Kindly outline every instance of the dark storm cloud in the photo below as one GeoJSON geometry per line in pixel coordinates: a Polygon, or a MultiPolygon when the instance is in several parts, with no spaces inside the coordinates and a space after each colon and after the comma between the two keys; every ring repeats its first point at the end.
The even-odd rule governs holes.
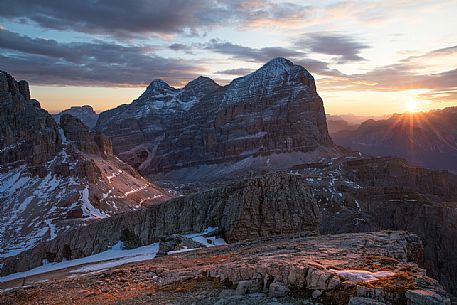
{"type": "Polygon", "coordinates": [[[0,14],[3,18],[35,22],[42,27],[60,30],[70,30],[89,33],[111,34],[121,36],[130,36],[134,33],[145,33],[149,32],[168,33],[178,32],[187,27],[194,27],[202,25],[213,25],[218,20],[211,16],[218,17],[221,13],[216,7],[213,12],[210,8],[205,10],[205,1],[200,0],[190,1],[185,0],[157,1],[137,0],[134,5],[129,1],[120,0],[82,1],[38,0],[34,1],[20,0],[13,1],[0,1],[0,14]],[[203,10],[211,14],[207,15],[199,13],[203,10]]]}
{"type": "Polygon", "coordinates": [[[172,83],[191,80],[200,74],[205,69],[196,65],[191,62],[178,59],[163,58],[154,54],[155,46],[127,46],[99,41],[87,42],[60,43],[53,40],[35,39],[5,30],[0,30],[0,49],[2,53],[0,60],[0,68],[36,84],[71,85],[103,85],[107,86],[126,85],[138,85],[145,84],[155,78],[161,78],[172,83]]]}
{"type": "Polygon", "coordinates": [[[322,54],[338,56],[340,62],[365,60],[358,54],[364,49],[368,48],[369,46],[360,42],[349,36],[331,33],[306,33],[294,44],[299,48],[322,54]]]}
{"type": "Polygon", "coordinates": [[[303,52],[281,47],[266,47],[258,49],[239,45],[224,41],[213,39],[210,42],[203,46],[206,50],[210,50],[214,52],[230,56],[235,59],[264,63],[276,57],[282,57],[290,59],[295,63],[303,66],[311,72],[322,75],[333,76],[338,76],[342,75],[339,71],[329,68],[327,63],[320,61],[307,58],[307,54],[303,52]]]}
{"type": "Polygon", "coordinates": [[[45,28],[111,35],[119,37],[128,37],[150,33],[163,33],[167,34],[181,32],[188,28],[192,34],[199,28],[208,28],[220,25],[233,24],[237,26],[244,25],[253,25],[257,22],[265,23],[270,21],[276,23],[281,22],[285,23],[308,17],[310,8],[289,3],[283,3],[279,4],[268,1],[253,1],[243,0],[239,1],[197,0],[190,1],[186,0],[136,0],[133,6],[132,1],[118,0],[103,0],[73,1],[51,0],[15,0],[13,1],[0,1],[0,17],[10,20],[35,23],[45,28]]]}

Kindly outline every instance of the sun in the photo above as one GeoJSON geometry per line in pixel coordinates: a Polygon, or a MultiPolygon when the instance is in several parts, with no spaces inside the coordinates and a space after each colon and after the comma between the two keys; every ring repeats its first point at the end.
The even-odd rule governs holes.
{"type": "Polygon", "coordinates": [[[419,111],[418,110],[418,102],[414,100],[408,100],[406,104],[406,107],[407,111],[411,113],[419,111]]]}

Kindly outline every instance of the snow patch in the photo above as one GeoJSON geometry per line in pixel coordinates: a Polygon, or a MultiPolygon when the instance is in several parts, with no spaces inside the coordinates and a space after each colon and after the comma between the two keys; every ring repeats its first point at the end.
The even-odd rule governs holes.
{"type": "Polygon", "coordinates": [[[86,186],[85,189],[80,192],[81,196],[81,199],[83,204],[81,208],[83,213],[84,218],[85,217],[94,218],[105,218],[109,216],[105,213],[105,212],[98,209],[93,206],[90,201],[89,196],[89,186],[86,186]]]}
{"type": "Polygon", "coordinates": [[[199,233],[195,233],[182,235],[184,237],[189,238],[207,247],[217,246],[221,245],[225,245],[227,244],[225,240],[221,238],[218,238],[214,236],[210,237],[205,237],[202,235],[207,235],[213,233],[218,230],[218,227],[208,227],[203,231],[199,233]]]}
{"type": "MultiPolygon", "coordinates": [[[[109,183],[111,183],[111,180],[121,174],[123,171],[119,169],[118,171],[111,174],[111,175],[105,177],[107,178],[109,183]]],[[[118,160],[120,161],[119,158],[118,160]]]]}
{"type": "Polygon", "coordinates": [[[62,128],[60,127],[59,126],[58,130],[61,140],[61,141],[63,145],[67,145],[69,142],[66,137],[62,128]]]}
{"type": "Polygon", "coordinates": [[[340,276],[349,280],[354,281],[358,281],[367,282],[376,280],[381,278],[393,276],[395,273],[387,271],[380,271],[372,272],[364,270],[353,270],[347,269],[349,270],[332,270],[335,272],[340,276]]]}
{"type": "Polygon", "coordinates": [[[48,225],[49,228],[50,240],[56,239],[55,238],[57,235],[57,231],[56,226],[52,223],[52,219],[48,219],[44,222],[48,225]]]}
{"type": "Polygon", "coordinates": [[[110,249],[97,254],[78,259],[64,261],[56,263],[48,263],[39,267],[23,272],[14,273],[6,276],[0,277],[0,282],[5,282],[34,275],[46,273],[52,271],[59,270],[80,265],[91,264],[72,271],[76,273],[101,270],[121,265],[132,262],[135,262],[153,259],[157,253],[159,247],[158,243],[153,244],[129,250],[122,250],[122,242],[119,242],[110,249]],[[92,263],[104,262],[97,264],[92,263]]]}
{"type": "Polygon", "coordinates": [[[144,185],[144,186],[134,189],[131,190],[124,193],[124,196],[127,196],[133,193],[135,193],[143,190],[149,187],[149,185],[144,185]]]}

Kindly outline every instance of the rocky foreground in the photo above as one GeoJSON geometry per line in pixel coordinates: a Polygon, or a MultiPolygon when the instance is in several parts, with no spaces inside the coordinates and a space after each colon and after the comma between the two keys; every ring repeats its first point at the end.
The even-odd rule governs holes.
{"type": "MultiPolygon", "coordinates": [[[[416,235],[398,231],[386,231],[375,233],[360,233],[309,237],[298,235],[285,235],[248,241],[162,257],[149,261],[76,277],[70,273],[51,274],[47,277],[55,279],[48,282],[34,284],[29,288],[0,293],[0,304],[198,304],[370,304],[374,305],[389,304],[450,304],[449,298],[438,283],[425,275],[425,271],[416,265],[422,261],[422,244],[416,235]]],[[[4,288],[18,283],[2,283],[4,288]]]]}

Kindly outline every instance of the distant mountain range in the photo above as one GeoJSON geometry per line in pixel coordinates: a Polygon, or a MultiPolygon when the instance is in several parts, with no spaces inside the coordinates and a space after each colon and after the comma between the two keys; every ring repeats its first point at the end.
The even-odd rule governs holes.
{"type": "Polygon", "coordinates": [[[376,120],[389,119],[390,115],[366,115],[344,114],[339,114],[335,115],[331,114],[326,114],[327,121],[341,121],[341,120],[345,121],[350,125],[355,125],[357,126],[366,121],[371,119],[376,120]]]}
{"type": "Polygon", "coordinates": [[[457,171],[457,107],[450,107],[442,110],[435,110],[427,112],[414,113],[396,114],[387,119],[381,120],[368,120],[364,122],[357,128],[349,127],[332,133],[332,138],[336,144],[374,156],[397,156],[405,158],[412,163],[421,166],[437,169],[445,169],[457,171]]]}
{"type": "Polygon", "coordinates": [[[54,119],[58,122],[60,121],[60,117],[64,114],[68,114],[73,116],[77,118],[82,121],[85,125],[91,129],[93,129],[95,126],[98,119],[98,115],[90,105],[85,105],[83,106],[72,106],[71,108],[67,109],[64,110],[57,114],[53,115],[54,119]]]}

